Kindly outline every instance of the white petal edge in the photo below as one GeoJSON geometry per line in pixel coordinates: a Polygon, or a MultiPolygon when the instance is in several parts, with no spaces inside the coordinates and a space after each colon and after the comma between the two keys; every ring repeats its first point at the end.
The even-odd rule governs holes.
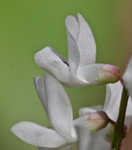
{"type": "Polygon", "coordinates": [[[61,136],[55,131],[51,129],[47,128],[43,126],[41,126],[31,122],[23,121],[25,122],[22,122],[18,123],[11,128],[11,131],[18,137],[22,140],[28,143],[29,144],[31,144],[38,147],[39,147],[56,148],[61,146],[65,144],[66,144],[66,143],[65,139],[61,136]]]}
{"type": "MultiPolygon", "coordinates": [[[[120,82],[119,80],[118,82],[117,82],[113,84],[107,84],[106,89],[106,95],[104,107],[104,111],[110,119],[116,122],[118,117],[120,104],[121,100],[122,93],[123,87],[121,83],[120,82]]],[[[132,116],[132,104],[131,97],[129,97],[128,102],[126,113],[126,117],[130,116],[128,117],[132,116]]]]}
{"type": "Polygon", "coordinates": [[[67,16],[65,22],[67,34],[68,46],[68,53],[69,59],[68,61],[72,72],[76,72],[78,68],[80,59],[80,56],[78,48],[77,41],[76,42],[79,32],[79,25],[75,17],[73,16],[67,16]]]}
{"type": "Polygon", "coordinates": [[[51,122],[53,126],[57,131],[58,133],[64,137],[70,142],[73,140],[76,140],[76,133],[72,123],[73,119],[73,117],[72,106],[68,97],[63,87],[62,86],[56,79],[49,75],[47,75],[45,79],[46,87],[48,98],[48,115],[49,119],[51,122]]]}
{"type": "Polygon", "coordinates": [[[78,140],[77,145],[79,150],[86,150],[90,149],[91,150],[90,144],[91,140],[91,134],[89,130],[86,126],[80,125],[82,126],[78,126],[76,127],[78,134],[78,140]]]}
{"type": "Polygon", "coordinates": [[[119,80],[118,82],[117,82],[113,84],[107,84],[106,89],[106,96],[105,100],[104,109],[103,109],[104,111],[110,119],[116,122],[118,117],[120,104],[121,100],[121,96],[123,88],[119,80]]]}
{"type": "Polygon", "coordinates": [[[34,57],[36,64],[40,67],[48,72],[54,76],[59,80],[64,82],[67,81],[69,73],[69,68],[67,64],[59,55],[54,49],[48,46],[49,47],[46,47],[36,53],[34,57]]]}
{"type": "Polygon", "coordinates": [[[125,72],[123,76],[123,78],[125,85],[128,90],[131,97],[132,97],[132,57],[131,57],[125,72]]]}
{"type": "Polygon", "coordinates": [[[81,108],[79,111],[80,116],[82,116],[86,115],[90,112],[94,112],[101,111],[103,108],[103,106],[99,106],[101,105],[97,106],[94,106],[81,108]]]}
{"type": "Polygon", "coordinates": [[[33,79],[35,88],[38,96],[40,100],[43,105],[46,112],[47,112],[48,104],[47,100],[48,100],[46,91],[45,82],[44,78],[42,77],[36,77],[33,79]]]}
{"type": "Polygon", "coordinates": [[[80,13],[78,13],[77,16],[80,27],[80,30],[78,38],[78,44],[80,55],[80,67],[83,66],[90,64],[94,64],[96,61],[96,45],[94,37],[90,27],[86,21],[80,13]]]}

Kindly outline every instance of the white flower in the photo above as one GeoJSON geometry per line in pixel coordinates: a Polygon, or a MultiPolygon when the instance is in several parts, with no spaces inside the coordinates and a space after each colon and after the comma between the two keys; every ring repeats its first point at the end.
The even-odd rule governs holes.
{"type": "MultiPolygon", "coordinates": [[[[121,100],[121,97],[123,88],[121,83],[119,82],[112,84],[108,84],[106,90],[106,94],[105,103],[103,108],[100,106],[96,106],[92,108],[93,107],[88,107],[80,109],[80,116],[86,116],[90,114],[93,114],[94,112],[98,113],[99,112],[104,112],[109,119],[111,119],[108,121],[116,122],[118,117],[120,104],[121,100]]],[[[105,149],[111,150],[110,145],[111,144],[106,141],[107,137],[107,136],[111,131],[111,127],[112,127],[109,123],[108,126],[106,128],[102,129],[97,132],[93,133],[93,139],[91,135],[89,138],[89,139],[93,141],[93,147],[95,147],[95,150],[97,149],[100,150],[107,150],[105,149]],[[94,139],[95,138],[97,139],[94,139]],[[97,143],[99,144],[96,144],[97,143]]],[[[126,112],[125,125],[129,128],[132,122],[132,102],[130,97],[129,96],[128,104],[126,112]]],[[[87,150],[89,145],[88,146],[84,140],[80,138],[79,141],[82,143],[79,145],[87,145],[84,150],[87,150]]],[[[104,122],[106,119],[102,117],[102,119],[98,117],[99,121],[94,123],[99,123],[103,125],[103,119],[105,119],[104,122]]],[[[83,129],[85,134],[85,132],[84,128],[82,128],[82,130],[79,135],[82,135],[81,137],[85,138],[83,135],[83,131],[83,129]]]]}
{"type": "MultiPolygon", "coordinates": [[[[41,150],[47,148],[59,148],[77,141],[77,134],[74,126],[73,125],[73,116],[72,107],[67,95],[66,94],[62,86],[58,82],[57,80],[48,75],[45,75],[44,79],[38,77],[34,79],[37,92],[44,107],[47,113],[49,119],[54,129],[51,129],[31,122],[25,121],[18,123],[11,128],[12,132],[22,140],[37,147],[41,150]]],[[[72,147],[68,147],[69,150],[72,147]]]]}
{"type": "Polygon", "coordinates": [[[81,15],[82,14],[78,14],[76,19],[74,16],[68,16],[66,19],[66,25],[68,44],[68,62],[61,57],[57,53],[54,49],[48,46],[35,54],[35,61],[41,68],[45,70],[51,74],[57,79],[66,85],[70,87],[78,87],[87,85],[92,84],[100,84],[116,82],[119,78],[120,75],[118,67],[106,64],[96,64],[96,44],[94,39],[93,34],[89,26],[85,20],[81,15]]]}
{"type": "MultiPolygon", "coordinates": [[[[92,108],[94,109],[88,108],[84,108],[80,109],[80,114],[81,116],[87,114],[92,111],[94,112],[94,111],[98,112],[99,111],[103,111],[108,116],[111,121],[116,122],[118,117],[120,104],[121,100],[122,93],[123,87],[119,80],[118,82],[117,82],[113,84],[107,84],[106,89],[106,96],[104,106],[103,108],[99,107],[98,108],[94,107],[92,108]]],[[[131,118],[132,116],[132,104],[131,97],[129,97],[128,104],[126,112],[126,121],[128,121],[127,118],[131,118]]]]}

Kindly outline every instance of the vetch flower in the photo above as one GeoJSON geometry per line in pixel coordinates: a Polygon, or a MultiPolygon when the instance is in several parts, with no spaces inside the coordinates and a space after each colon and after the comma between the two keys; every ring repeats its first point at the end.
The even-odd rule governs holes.
{"type": "MultiPolygon", "coordinates": [[[[101,111],[105,113],[112,122],[116,122],[118,117],[120,104],[121,100],[121,98],[123,87],[120,81],[117,82],[113,84],[107,84],[106,87],[106,93],[105,102],[103,108],[100,106],[96,107],[92,107],[94,108],[92,109],[88,107],[80,109],[80,116],[85,115],[92,112],[99,112],[101,111]]],[[[132,104],[131,97],[129,97],[127,109],[126,114],[126,121],[128,121],[127,118],[131,118],[132,116],[132,104]]]]}
{"type": "Polygon", "coordinates": [[[115,66],[107,64],[96,64],[96,45],[93,34],[89,26],[81,14],[78,14],[76,19],[74,16],[69,16],[67,17],[65,22],[66,26],[68,43],[68,61],[67,61],[58,54],[57,53],[54,49],[48,46],[43,49],[35,54],[35,60],[36,64],[51,74],[57,79],[63,83],[64,84],[70,87],[78,87],[85,86],[91,84],[98,84],[111,83],[115,82],[120,79],[118,78],[120,77],[119,68],[115,66]]]}
{"type": "MultiPolygon", "coordinates": [[[[121,98],[123,87],[121,83],[119,82],[112,84],[108,84],[106,90],[106,96],[105,103],[103,108],[100,106],[96,107],[98,106],[91,108],[93,107],[88,107],[80,109],[80,116],[86,116],[95,112],[97,113],[101,112],[105,114],[106,114],[106,118],[100,115],[101,116],[95,119],[98,119],[94,122],[99,125],[101,126],[97,126],[101,128],[102,128],[102,129],[97,132],[94,132],[93,135],[94,136],[95,134],[96,140],[93,140],[90,138],[94,143],[93,142],[93,146],[95,146],[97,150],[99,145],[103,146],[102,147],[98,149],[103,150],[107,149],[110,150],[111,150],[110,146],[113,138],[114,128],[113,128],[116,122],[118,117],[120,104],[121,100],[121,98]],[[98,141],[98,140],[100,141],[97,146],[96,143],[93,141],[98,141]],[[103,126],[104,125],[106,126],[103,130],[103,126]],[[99,135],[98,137],[98,133],[99,132],[101,132],[99,135]],[[109,145],[108,142],[105,141],[109,141],[109,145]],[[107,119],[107,123],[106,121],[107,119]],[[102,135],[102,139],[101,137],[102,135]]],[[[132,122],[132,104],[131,97],[129,97],[127,109],[126,111],[126,115],[124,127],[126,127],[123,129],[128,129],[130,126],[132,122]]],[[[88,146],[84,140],[80,138],[79,140],[82,146],[83,145],[87,145],[85,150],[87,150],[89,145],[88,146]]],[[[83,135],[80,137],[83,137],[84,139],[83,132],[82,130],[79,135],[83,135]]],[[[84,128],[81,129],[84,130],[84,128]]]]}
{"type": "MultiPolygon", "coordinates": [[[[66,146],[77,141],[77,134],[74,126],[73,125],[73,116],[72,107],[67,95],[62,87],[58,82],[57,80],[48,75],[45,75],[44,79],[42,78],[36,77],[34,80],[37,92],[44,107],[50,121],[53,127],[53,129],[42,126],[39,125],[31,122],[25,121],[18,123],[11,128],[12,132],[22,140],[37,147],[41,150],[47,148],[47,149],[56,148],[60,148],[64,146],[66,146]]],[[[72,148],[68,146],[69,150],[72,148]]]]}
{"type": "MultiPolygon", "coordinates": [[[[36,77],[34,80],[35,87],[38,95],[42,103],[50,121],[53,127],[53,129],[42,126],[32,122],[25,121],[18,123],[11,128],[12,132],[22,140],[39,148],[39,150],[57,148],[65,150],[70,150],[71,148],[71,144],[77,142],[78,142],[78,130],[79,126],[83,127],[83,125],[86,129],[87,134],[87,138],[91,138],[89,137],[91,136],[89,131],[93,128],[89,122],[88,120],[94,119],[90,116],[92,115],[83,116],[74,120],[73,121],[73,116],[72,107],[69,99],[67,95],[62,86],[56,79],[49,75],[45,75],[44,77],[36,77]]],[[[94,116],[93,114],[94,118],[95,119],[95,114],[94,116]]],[[[84,149],[79,149],[82,150],[84,149]]]]}

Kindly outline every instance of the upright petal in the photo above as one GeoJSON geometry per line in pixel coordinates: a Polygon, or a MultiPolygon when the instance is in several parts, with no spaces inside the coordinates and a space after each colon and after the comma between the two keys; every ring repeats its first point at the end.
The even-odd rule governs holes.
{"type": "Polygon", "coordinates": [[[104,110],[110,119],[116,122],[118,117],[120,104],[121,98],[121,96],[123,88],[119,80],[118,82],[117,82],[113,84],[108,84],[106,87],[106,95],[104,107],[104,110]]]}
{"type": "Polygon", "coordinates": [[[68,97],[63,87],[62,86],[56,79],[49,75],[47,75],[45,80],[47,93],[48,97],[48,115],[50,120],[52,124],[59,134],[60,134],[64,137],[69,141],[71,142],[71,140],[76,140],[76,135],[75,131],[73,127],[72,120],[73,122],[73,116],[72,107],[68,97]]]}
{"type": "Polygon", "coordinates": [[[36,146],[39,147],[56,148],[61,146],[65,144],[66,142],[62,136],[61,136],[55,131],[51,129],[49,129],[45,127],[41,126],[31,122],[20,122],[13,126],[11,130],[12,130],[12,132],[22,140],[28,143],[36,146]]]}
{"type": "Polygon", "coordinates": [[[109,129],[107,128],[109,127],[107,127],[96,132],[90,132],[88,128],[85,126],[79,126],[77,127],[78,135],[78,146],[79,150],[110,150],[110,145],[105,139],[105,137],[109,129]]]}
{"type": "Polygon", "coordinates": [[[106,136],[109,130],[109,126],[107,126],[107,127],[98,131],[93,133],[91,138],[91,142],[89,146],[90,148],[90,150],[111,150],[111,143],[110,143],[106,140],[106,136]]]}
{"type": "Polygon", "coordinates": [[[129,62],[126,70],[123,76],[123,78],[125,85],[129,92],[129,94],[132,98],[132,56],[129,62]]]}
{"type": "Polygon", "coordinates": [[[78,38],[78,44],[80,55],[80,66],[84,66],[86,65],[95,63],[96,59],[96,45],[94,37],[90,27],[82,16],[83,15],[79,14],[77,15],[79,24],[80,30],[78,38]]]}
{"type": "Polygon", "coordinates": [[[82,125],[80,126],[78,126],[76,127],[78,135],[78,143],[77,141],[78,149],[81,150],[92,150],[90,146],[91,138],[91,134],[89,130],[86,126],[82,125]]]}
{"type": "Polygon", "coordinates": [[[66,26],[68,39],[68,43],[69,59],[70,66],[73,66],[73,68],[77,68],[77,66],[84,66],[93,63],[95,63],[96,59],[96,46],[94,38],[91,30],[89,26],[85,20],[82,16],[83,15],[79,14],[77,15],[77,19],[73,16],[68,16],[66,19],[66,26]]]}
{"type": "Polygon", "coordinates": [[[76,71],[78,68],[80,60],[80,55],[77,43],[77,40],[79,32],[79,24],[74,16],[67,16],[66,19],[65,23],[66,25],[67,36],[68,44],[68,50],[69,60],[68,60],[71,70],[71,71],[76,72],[76,71]]]}
{"type": "Polygon", "coordinates": [[[128,102],[126,113],[126,115],[125,122],[128,128],[132,125],[132,100],[130,96],[128,102]]]}
{"type": "Polygon", "coordinates": [[[46,92],[45,81],[43,77],[35,77],[34,80],[34,85],[38,96],[41,101],[41,102],[43,105],[46,112],[47,112],[48,104],[47,99],[48,101],[47,93],[46,92]]]}
{"type": "Polygon", "coordinates": [[[35,58],[34,56],[36,64],[42,68],[43,69],[44,69],[53,75],[59,80],[64,82],[68,80],[69,70],[69,68],[67,62],[58,55],[60,54],[56,54],[58,53],[52,49],[54,48],[48,47],[45,48],[35,54],[35,58]]]}

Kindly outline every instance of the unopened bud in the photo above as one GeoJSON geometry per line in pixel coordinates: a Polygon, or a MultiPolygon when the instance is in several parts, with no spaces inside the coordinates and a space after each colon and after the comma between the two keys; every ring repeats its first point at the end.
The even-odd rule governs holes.
{"type": "Polygon", "coordinates": [[[120,78],[120,71],[119,67],[107,64],[105,65],[101,65],[99,69],[99,77],[98,82],[102,84],[103,83],[113,83],[119,80],[120,78]]]}
{"type": "Polygon", "coordinates": [[[100,129],[105,128],[109,121],[108,117],[106,115],[103,111],[99,111],[97,112],[89,113],[88,115],[88,119],[89,129],[92,131],[96,131],[100,129]]]}

